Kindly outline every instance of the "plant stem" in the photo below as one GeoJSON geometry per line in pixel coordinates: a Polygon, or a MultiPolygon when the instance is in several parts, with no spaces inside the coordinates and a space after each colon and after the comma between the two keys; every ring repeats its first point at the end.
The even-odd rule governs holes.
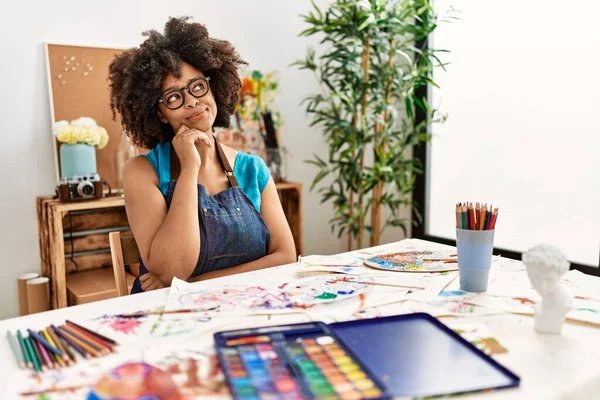
{"type": "MultiPolygon", "coordinates": [[[[381,236],[381,200],[383,192],[383,183],[379,175],[378,180],[374,188],[372,197],[371,220],[372,231],[370,243],[370,246],[374,246],[379,245],[381,236]]],[[[384,125],[377,123],[376,128],[374,142],[374,160],[377,161],[377,149],[383,129],[389,123],[389,106],[392,100],[392,74],[387,77],[385,104],[386,106],[383,112],[383,117],[384,125]]],[[[395,39],[389,40],[389,56],[387,65],[388,71],[392,70],[395,39]]],[[[387,152],[387,136],[384,135],[381,145],[381,151],[383,160],[387,152]]]]}
{"type": "MultiPolygon", "coordinates": [[[[370,61],[370,38],[368,34],[365,40],[362,56],[364,76],[364,81],[365,85],[363,94],[361,114],[363,128],[367,130],[368,126],[366,122],[367,109],[368,105],[368,90],[370,61]]],[[[365,164],[364,156],[365,152],[361,151],[358,189],[358,200],[359,202],[358,207],[359,211],[358,222],[357,248],[362,248],[364,228],[363,197],[363,180],[362,176],[364,169],[364,162],[365,164]]],[[[362,132],[363,135],[366,135],[366,132],[362,132]]]]}

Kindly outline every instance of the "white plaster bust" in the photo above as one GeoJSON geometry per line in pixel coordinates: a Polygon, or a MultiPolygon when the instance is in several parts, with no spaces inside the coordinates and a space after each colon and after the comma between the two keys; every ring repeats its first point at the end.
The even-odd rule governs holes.
{"type": "Polygon", "coordinates": [[[527,268],[527,272],[533,288],[541,295],[542,301],[536,304],[534,317],[535,323],[535,329],[540,332],[553,333],[559,334],[565,321],[565,317],[572,307],[573,300],[571,296],[565,288],[560,285],[560,281],[562,277],[569,269],[570,264],[563,253],[554,246],[547,244],[541,244],[530,249],[522,255],[522,259],[527,268]]]}

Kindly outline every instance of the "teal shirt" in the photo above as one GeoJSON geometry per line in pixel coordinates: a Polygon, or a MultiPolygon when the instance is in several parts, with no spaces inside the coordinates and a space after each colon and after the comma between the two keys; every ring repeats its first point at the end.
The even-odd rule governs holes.
{"type": "MultiPolygon", "coordinates": [[[[234,175],[238,182],[239,186],[260,214],[261,195],[268,182],[270,175],[270,171],[261,157],[245,153],[238,152],[233,168],[234,175]]],[[[150,162],[157,174],[159,183],[159,187],[163,195],[166,195],[168,186],[171,180],[170,167],[171,143],[165,142],[157,145],[148,153],[144,155],[150,162]]]]}

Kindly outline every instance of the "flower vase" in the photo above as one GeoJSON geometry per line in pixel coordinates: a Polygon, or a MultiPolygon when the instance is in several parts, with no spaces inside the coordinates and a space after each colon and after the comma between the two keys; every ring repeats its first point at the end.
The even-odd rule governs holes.
{"type": "Polygon", "coordinates": [[[96,158],[96,154],[95,147],[87,144],[80,144],[82,143],[72,144],[62,143],[60,150],[61,178],[65,179],[69,179],[74,176],[91,175],[97,173],[96,158]]]}

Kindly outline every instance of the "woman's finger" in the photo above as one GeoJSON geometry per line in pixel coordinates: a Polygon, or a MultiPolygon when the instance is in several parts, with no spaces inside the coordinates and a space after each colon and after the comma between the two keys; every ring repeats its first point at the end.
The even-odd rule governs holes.
{"type": "Polygon", "coordinates": [[[141,283],[143,283],[148,279],[151,274],[149,273],[148,273],[141,275],[139,278],[141,283]]]}
{"type": "Polygon", "coordinates": [[[190,138],[194,140],[194,142],[198,141],[199,140],[209,147],[212,147],[212,142],[209,135],[205,132],[192,128],[185,132],[180,135],[181,139],[186,138],[190,138]]]}
{"type": "Polygon", "coordinates": [[[188,128],[185,124],[182,124],[177,131],[175,136],[181,135],[189,130],[189,126],[188,128]]]}

